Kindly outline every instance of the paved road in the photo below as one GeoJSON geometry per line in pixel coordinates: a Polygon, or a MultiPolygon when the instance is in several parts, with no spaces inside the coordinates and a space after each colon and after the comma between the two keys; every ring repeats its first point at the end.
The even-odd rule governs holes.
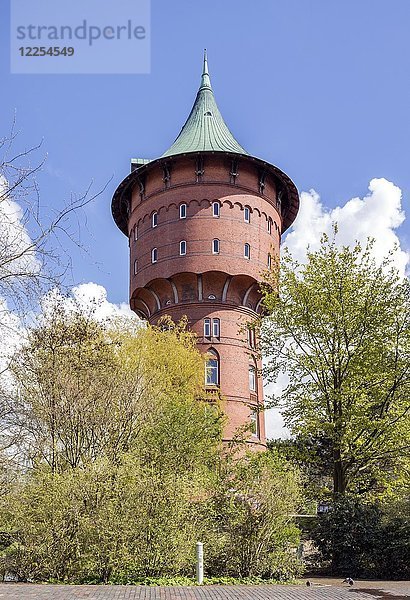
{"type": "Polygon", "coordinates": [[[405,582],[396,583],[384,582],[357,582],[353,588],[342,587],[339,580],[336,584],[317,580],[312,580],[316,583],[310,587],[302,586],[282,586],[278,585],[264,586],[220,586],[192,587],[156,587],[134,586],[68,586],[17,584],[0,584],[0,600],[115,600],[376,600],[380,598],[394,600],[410,599],[410,585],[405,582]]]}

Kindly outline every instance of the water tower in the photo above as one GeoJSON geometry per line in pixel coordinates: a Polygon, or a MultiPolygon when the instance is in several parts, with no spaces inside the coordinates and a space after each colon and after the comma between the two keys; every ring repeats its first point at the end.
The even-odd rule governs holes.
{"type": "Polygon", "coordinates": [[[129,238],[130,256],[130,304],[133,311],[154,325],[162,315],[170,315],[175,322],[185,315],[189,318],[189,327],[198,335],[198,348],[208,356],[204,377],[209,396],[222,394],[223,408],[228,418],[224,434],[225,441],[232,439],[238,427],[252,424],[247,443],[256,450],[266,445],[263,406],[263,387],[252,328],[242,329],[259,315],[261,307],[261,295],[259,287],[262,272],[270,267],[274,257],[279,255],[281,235],[293,222],[298,211],[299,199],[296,187],[287,175],[275,166],[248,154],[230,132],[217,106],[212,88],[205,54],[200,86],[192,109],[179,135],[169,149],[155,160],[131,159],[131,172],[118,186],[112,201],[112,213],[117,226],[129,238]]]}

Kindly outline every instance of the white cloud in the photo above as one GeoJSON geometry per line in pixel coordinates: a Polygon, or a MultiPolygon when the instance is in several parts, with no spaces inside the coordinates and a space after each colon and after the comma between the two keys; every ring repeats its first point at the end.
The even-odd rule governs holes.
{"type": "Polygon", "coordinates": [[[10,359],[16,350],[20,347],[24,340],[25,333],[25,329],[22,325],[21,320],[14,312],[10,311],[5,300],[0,297],[0,374],[6,369],[10,359]]]}
{"type": "Polygon", "coordinates": [[[34,274],[39,273],[41,267],[39,262],[36,257],[34,248],[32,248],[32,241],[26,228],[24,212],[19,204],[12,200],[8,183],[4,176],[0,174],[0,279],[9,281],[10,276],[17,275],[24,273],[30,273],[34,274]]]}
{"type": "MultiPolygon", "coordinates": [[[[371,180],[368,187],[369,193],[362,198],[355,197],[332,209],[328,209],[324,206],[318,193],[313,189],[308,192],[302,192],[299,213],[290,231],[284,240],[283,247],[287,247],[293,257],[305,263],[307,247],[314,251],[319,248],[322,233],[332,234],[332,224],[337,221],[338,227],[337,244],[342,245],[351,245],[358,241],[365,243],[370,236],[375,239],[373,250],[374,257],[379,263],[392,250],[397,246],[394,256],[394,263],[401,275],[404,275],[410,259],[409,253],[402,248],[396,230],[405,221],[405,215],[402,209],[402,193],[399,187],[384,178],[376,178],[371,180]]],[[[268,409],[265,414],[267,438],[288,437],[290,432],[284,427],[283,419],[278,409],[268,409]]],[[[287,384],[287,376],[283,374],[273,386],[266,386],[265,391],[266,397],[273,392],[278,396],[287,384]]]]}
{"type": "Polygon", "coordinates": [[[122,316],[137,319],[136,315],[130,310],[128,303],[123,303],[117,304],[109,302],[107,298],[107,291],[103,286],[92,282],[81,284],[72,289],[73,298],[82,306],[86,307],[95,304],[96,308],[95,316],[99,320],[116,316],[122,316]]]}
{"type": "Polygon", "coordinates": [[[38,273],[40,269],[40,263],[36,260],[35,252],[31,250],[31,240],[24,222],[24,214],[20,205],[12,200],[8,182],[4,175],[0,174],[0,292],[3,296],[0,296],[0,373],[7,368],[8,361],[21,344],[25,334],[25,329],[19,316],[11,310],[7,300],[11,298],[11,304],[15,298],[14,291],[19,286],[15,276],[21,273],[38,273]]]}
{"type": "MultiPolygon", "coordinates": [[[[68,313],[76,309],[83,310],[85,314],[92,315],[97,321],[108,320],[114,317],[123,317],[135,321],[139,321],[138,317],[131,311],[126,303],[117,304],[109,302],[107,298],[107,291],[103,286],[90,282],[73,287],[69,296],[65,296],[55,289],[45,295],[40,303],[45,314],[57,304],[68,313]]],[[[27,321],[35,322],[36,315],[31,313],[29,318],[23,323],[21,316],[10,310],[5,299],[0,297],[0,373],[7,368],[8,361],[24,341],[27,331],[27,321]]]]}
{"type": "Polygon", "coordinates": [[[126,303],[115,304],[108,301],[106,289],[101,285],[91,282],[78,285],[72,288],[69,296],[62,295],[59,290],[55,289],[45,295],[41,304],[45,315],[56,303],[64,308],[67,313],[76,309],[80,309],[86,314],[92,315],[96,320],[100,321],[116,317],[124,317],[135,320],[139,320],[126,303]]]}
{"type": "Polygon", "coordinates": [[[283,246],[288,248],[292,255],[297,259],[303,262],[306,258],[306,250],[308,245],[312,251],[319,247],[321,233],[332,234],[332,223],[337,222],[338,226],[337,243],[341,245],[351,245],[358,241],[365,243],[368,237],[375,238],[373,253],[379,263],[397,244],[397,249],[394,254],[394,263],[403,276],[410,257],[408,253],[400,247],[400,240],[395,230],[403,223],[405,216],[401,206],[402,194],[400,189],[391,182],[383,178],[371,179],[368,187],[369,193],[362,198],[352,198],[343,205],[330,210],[326,209],[316,191],[302,192],[300,210],[292,229],[285,238],[283,246]]]}

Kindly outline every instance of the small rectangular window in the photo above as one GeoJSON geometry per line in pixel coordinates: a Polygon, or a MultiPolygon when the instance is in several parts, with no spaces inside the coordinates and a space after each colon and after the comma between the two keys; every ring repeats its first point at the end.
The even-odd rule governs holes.
{"type": "Polygon", "coordinates": [[[205,318],[204,321],[204,337],[210,338],[211,336],[211,319],[209,318],[205,318]]]}
{"type": "Polygon", "coordinates": [[[153,248],[151,253],[151,257],[152,263],[156,263],[157,261],[157,248],[153,248]]]}
{"type": "Polygon", "coordinates": [[[249,207],[245,207],[244,210],[244,220],[246,223],[250,223],[250,209],[249,207]]]}
{"type": "Polygon", "coordinates": [[[184,203],[180,205],[179,210],[179,215],[180,219],[184,219],[186,218],[187,210],[187,205],[184,203]]]}
{"type": "Polygon", "coordinates": [[[212,243],[212,250],[213,254],[219,254],[220,250],[220,244],[219,239],[214,239],[212,243]]]}
{"type": "Polygon", "coordinates": [[[220,336],[220,319],[218,318],[216,318],[212,320],[212,326],[213,330],[212,334],[214,338],[215,337],[219,338],[220,336]]]}
{"type": "Polygon", "coordinates": [[[253,408],[251,411],[250,419],[251,423],[251,427],[252,435],[257,438],[261,437],[260,436],[259,425],[259,417],[258,410],[253,408]]]}
{"type": "Polygon", "coordinates": [[[267,229],[269,234],[271,234],[272,230],[272,219],[270,218],[268,218],[267,225],[267,229]]]}
{"type": "Polygon", "coordinates": [[[247,242],[244,246],[244,256],[246,259],[250,259],[250,246],[247,242]]]}
{"type": "Polygon", "coordinates": [[[138,267],[137,260],[134,260],[134,275],[136,275],[138,270],[138,267]]]}
{"type": "Polygon", "coordinates": [[[187,245],[186,241],[180,241],[180,255],[186,255],[186,251],[187,245]]]}
{"type": "Polygon", "coordinates": [[[270,253],[268,253],[268,262],[267,260],[268,268],[270,269],[272,265],[272,257],[270,253]]]}
{"type": "Polygon", "coordinates": [[[213,202],[212,207],[213,213],[213,217],[219,217],[220,215],[220,206],[219,202],[213,202]]]}
{"type": "Polygon", "coordinates": [[[250,348],[255,349],[256,347],[256,338],[255,329],[251,327],[249,327],[247,331],[248,340],[248,344],[250,348]]]}
{"type": "Polygon", "coordinates": [[[249,389],[254,392],[256,391],[256,370],[254,366],[250,365],[249,368],[249,389]]]}
{"type": "Polygon", "coordinates": [[[158,213],[156,212],[155,211],[152,215],[152,228],[157,227],[158,223],[158,213]]]}
{"type": "Polygon", "coordinates": [[[134,230],[134,241],[137,241],[138,239],[138,227],[139,226],[135,225],[134,230]]]}

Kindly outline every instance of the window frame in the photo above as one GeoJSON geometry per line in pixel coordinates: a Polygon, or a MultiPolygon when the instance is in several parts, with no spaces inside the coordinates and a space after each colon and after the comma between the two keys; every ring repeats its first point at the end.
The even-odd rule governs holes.
{"type": "Polygon", "coordinates": [[[248,346],[253,349],[257,348],[256,347],[256,333],[254,328],[252,327],[248,327],[247,332],[247,338],[248,346]]]}
{"type": "Polygon", "coordinates": [[[248,368],[249,380],[249,388],[250,392],[256,393],[257,391],[257,380],[256,367],[251,363],[250,363],[248,368]]]}
{"type": "Polygon", "coordinates": [[[179,243],[179,255],[181,256],[185,256],[187,253],[187,244],[186,240],[181,240],[179,243]],[[183,249],[183,243],[184,245],[184,252],[183,249]]]}
{"type": "Polygon", "coordinates": [[[212,337],[218,338],[219,340],[220,336],[220,319],[218,318],[213,318],[212,321],[212,337]]]}
{"type": "Polygon", "coordinates": [[[268,269],[271,269],[272,267],[272,257],[271,253],[268,253],[268,259],[267,261],[268,269]]]}
{"type": "Polygon", "coordinates": [[[151,220],[151,227],[154,228],[158,226],[158,212],[156,211],[152,213],[151,220]]]}
{"type": "Polygon", "coordinates": [[[212,216],[215,218],[219,218],[220,216],[220,212],[221,206],[219,201],[215,201],[213,202],[212,203],[212,216]]]}
{"type": "Polygon", "coordinates": [[[137,223],[134,227],[134,241],[137,241],[138,239],[138,227],[137,223]]]}
{"type": "Polygon", "coordinates": [[[244,258],[248,260],[250,260],[251,254],[251,248],[249,243],[245,243],[244,246],[244,258]]]}
{"type": "Polygon", "coordinates": [[[221,254],[220,253],[220,241],[218,238],[214,238],[212,241],[212,254],[217,255],[221,254]],[[215,242],[217,245],[217,250],[215,250],[215,242]]]}
{"type": "Polygon", "coordinates": [[[134,260],[133,269],[134,274],[135,276],[138,272],[138,263],[137,259],[134,260]]]}
{"type": "Polygon", "coordinates": [[[203,329],[203,333],[204,337],[209,338],[211,338],[211,318],[204,318],[203,329]]]}
{"type": "Polygon", "coordinates": [[[244,209],[244,219],[245,223],[250,223],[250,217],[251,213],[250,208],[249,206],[245,206],[244,209]]]}
{"type": "Polygon", "coordinates": [[[220,362],[219,360],[219,356],[215,350],[209,349],[207,353],[207,356],[205,364],[205,387],[216,387],[220,385],[220,379],[219,366],[220,362]],[[210,382],[208,379],[208,374],[211,373],[210,382]],[[213,364],[212,366],[208,366],[211,361],[213,364]]]}
{"type": "Polygon", "coordinates": [[[154,264],[158,262],[158,249],[157,247],[153,247],[151,251],[151,263],[154,264]]]}
{"type": "Polygon", "coordinates": [[[260,439],[260,429],[259,416],[259,412],[257,408],[255,407],[251,407],[250,421],[251,425],[251,430],[252,436],[258,439],[260,439]]]}
{"type": "Polygon", "coordinates": [[[179,219],[186,219],[187,217],[187,204],[185,203],[181,203],[179,207],[179,219]]]}
{"type": "Polygon", "coordinates": [[[272,233],[272,219],[269,217],[268,216],[267,223],[267,229],[269,234],[271,235],[272,233]]]}

